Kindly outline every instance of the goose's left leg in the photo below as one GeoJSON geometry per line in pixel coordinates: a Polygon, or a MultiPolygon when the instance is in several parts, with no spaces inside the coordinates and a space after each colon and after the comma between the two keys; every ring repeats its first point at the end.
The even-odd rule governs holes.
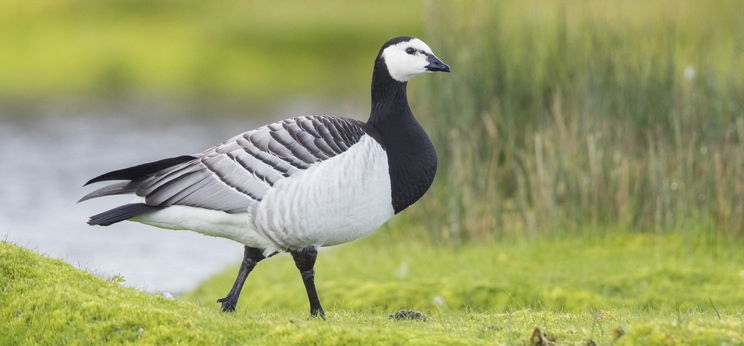
{"type": "Polygon", "coordinates": [[[220,310],[224,312],[229,312],[234,311],[241,291],[244,283],[247,277],[257,264],[257,263],[266,258],[263,254],[263,249],[254,248],[246,246],[244,248],[244,257],[242,262],[236,279],[229,293],[223,298],[217,300],[217,302],[222,304],[220,310]]]}
{"type": "Polygon", "coordinates": [[[325,318],[325,314],[318,297],[315,286],[314,279],[314,266],[318,252],[316,247],[310,246],[297,251],[290,251],[297,267],[301,274],[307,293],[309,299],[311,316],[325,318]]]}

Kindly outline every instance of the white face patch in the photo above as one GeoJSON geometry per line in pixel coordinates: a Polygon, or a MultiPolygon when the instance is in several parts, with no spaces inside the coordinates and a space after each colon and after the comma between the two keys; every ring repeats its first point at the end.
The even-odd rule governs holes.
{"type": "Polygon", "coordinates": [[[408,41],[399,42],[384,49],[382,53],[382,57],[392,78],[400,82],[408,82],[412,77],[425,72],[430,72],[425,68],[429,63],[427,54],[433,55],[431,48],[425,43],[418,39],[414,38],[408,41]]]}

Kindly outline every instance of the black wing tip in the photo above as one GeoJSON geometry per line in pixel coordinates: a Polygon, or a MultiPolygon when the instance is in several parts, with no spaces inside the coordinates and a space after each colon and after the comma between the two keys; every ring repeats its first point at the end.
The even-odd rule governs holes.
{"type": "Polygon", "coordinates": [[[114,180],[131,180],[131,178],[122,175],[121,172],[127,169],[122,169],[124,170],[119,170],[108,172],[93,178],[87,181],[83,186],[88,186],[88,185],[100,182],[114,180]]]}
{"type": "Polygon", "coordinates": [[[89,180],[82,185],[84,187],[94,183],[103,181],[106,180],[101,178],[105,176],[105,174],[100,176],[99,176],[89,180]]]}
{"type": "Polygon", "coordinates": [[[133,178],[126,175],[129,170],[138,168],[142,165],[136,166],[118,170],[113,171],[102,174],[91,179],[86,182],[83,186],[88,186],[88,185],[100,182],[114,180],[132,180],[133,178]]]}
{"type": "Polygon", "coordinates": [[[85,186],[99,182],[113,180],[134,180],[168,167],[189,161],[197,159],[197,157],[193,155],[180,155],[182,156],[173,157],[138,165],[126,168],[108,172],[93,178],[86,182],[83,186],[85,186]]]}
{"type": "MultiPolygon", "coordinates": [[[[131,169],[132,167],[128,168],[108,172],[95,177],[87,181],[83,186],[88,186],[88,185],[100,182],[112,180],[131,180],[130,178],[126,177],[121,174],[124,171],[131,169]]],[[[138,167],[137,165],[133,167],[138,167]]]]}

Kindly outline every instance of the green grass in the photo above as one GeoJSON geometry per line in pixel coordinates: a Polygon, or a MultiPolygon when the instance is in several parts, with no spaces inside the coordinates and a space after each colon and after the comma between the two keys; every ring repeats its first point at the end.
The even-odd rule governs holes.
{"type": "MultiPolygon", "coordinates": [[[[395,246],[380,245],[383,236],[321,252],[317,265],[318,285],[321,295],[340,307],[365,311],[371,309],[394,310],[404,308],[430,310],[506,311],[526,308],[559,312],[584,312],[588,309],[622,308],[669,312],[679,309],[710,310],[709,298],[714,298],[723,307],[744,307],[744,291],[736,291],[734,287],[744,287],[742,256],[733,254],[737,246],[719,249],[716,256],[711,255],[709,246],[687,244],[688,240],[673,237],[637,236],[621,236],[607,240],[594,240],[576,237],[567,239],[521,241],[505,240],[500,244],[468,245],[449,247],[413,243],[409,241],[391,241],[395,246]],[[440,306],[432,302],[439,295],[446,303],[440,306]],[[401,277],[401,270],[408,272],[401,277]]],[[[276,306],[305,310],[307,304],[302,284],[290,257],[285,255],[260,263],[246,288],[247,294],[239,307],[255,312],[276,306]]],[[[230,287],[238,269],[232,268],[201,286],[186,297],[211,307],[230,287]]]]}
{"type": "Polygon", "coordinates": [[[180,300],[171,300],[129,288],[76,269],[60,260],[50,259],[8,243],[0,244],[0,344],[127,342],[210,344],[255,343],[348,344],[386,343],[391,344],[526,344],[536,326],[562,343],[585,342],[590,339],[601,344],[744,344],[744,283],[742,257],[733,244],[704,245],[668,236],[627,236],[608,239],[508,241],[498,244],[428,247],[411,242],[385,247],[378,237],[321,252],[316,268],[320,295],[329,317],[326,321],[308,319],[308,309],[299,275],[288,256],[279,256],[261,263],[249,279],[235,314],[220,314],[215,299],[221,297],[232,283],[235,267],[217,276],[180,300]],[[402,309],[417,309],[429,315],[427,321],[393,321],[386,314],[402,309]]]}

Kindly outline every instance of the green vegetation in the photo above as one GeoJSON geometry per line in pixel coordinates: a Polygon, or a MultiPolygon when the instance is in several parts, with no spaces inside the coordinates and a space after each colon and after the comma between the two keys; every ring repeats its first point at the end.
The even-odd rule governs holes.
{"type": "Polygon", "coordinates": [[[414,210],[410,224],[423,223],[425,231],[439,239],[458,241],[468,239],[488,240],[498,236],[527,235],[562,230],[601,232],[636,230],[655,232],[694,230],[712,238],[740,238],[744,233],[744,186],[740,177],[744,167],[744,34],[744,21],[739,20],[741,5],[738,1],[488,1],[441,3],[429,7],[428,23],[433,23],[427,37],[443,59],[452,65],[453,73],[422,78],[415,109],[432,134],[442,159],[433,191],[414,210]]]}
{"type": "MultiPolygon", "coordinates": [[[[737,312],[744,304],[744,289],[743,255],[737,253],[738,244],[721,244],[717,247],[701,244],[694,245],[694,240],[671,236],[629,235],[606,239],[538,239],[527,241],[508,240],[495,244],[445,247],[391,240],[385,229],[374,237],[322,252],[317,262],[318,288],[325,300],[345,309],[391,311],[404,308],[443,311],[463,310],[472,311],[510,311],[528,309],[561,312],[584,312],[588,309],[624,308],[639,311],[674,312],[680,310],[711,311],[709,298],[713,298],[720,309],[730,308],[729,313],[737,312]],[[446,303],[440,306],[432,300],[438,296],[446,303]]],[[[304,311],[307,304],[300,278],[289,255],[261,262],[253,274],[253,280],[247,283],[240,308],[255,313],[279,306],[304,311]]],[[[231,286],[238,268],[231,268],[185,296],[189,299],[214,308],[216,299],[224,295],[231,286]]]]}
{"type": "Polygon", "coordinates": [[[590,339],[601,344],[617,343],[735,344],[744,342],[744,284],[742,254],[724,246],[712,247],[670,236],[624,236],[580,242],[569,240],[543,240],[533,244],[517,241],[492,246],[465,245],[452,248],[424,246],[410,242],[393,246],[378,246],[381,234],[371,239],[322,252],[317,266],[319,290],[329,316],[328,321],[310,320],[300,277],[288,256],[279,256],[261,263],[248,280],[236,314],[220,314],[215,300],[227,292],[236,268],[219,275],[186,296],[187,301],[171,300],[118,285],[119,278],[106,280],[8,243],[0,244],[0,344],[123,342],[211,344],[250,343],[299,343],[354,344],[385,343],[444,344],[527,343],[535,326],[562,343],[584,342],[590,339]],[[416,309],[428,314],[428,321],[393,321],[386,316],[400,309],[416,309]]]}
{"type": "Polygon", "coordinates": [[[356,93],[351,103],[366,99],[371,58],[384,38],[405,33],[423,36],[454,69],[452,74],[423,77],[411,85],[415,108],[439,148],[441,165],[433,191],[400,222],[414,227],[416,236],[457,242],[470,239],[487,240],[513,235],[523,236],[560,230],[597,232],[639,230],[661,232],[689,229],[704,232],[710,240],[740,238],[744,231],[743,185],[739,176],[744,167],[744,31],[739,1],[540,1],[402,2],[390,0],[349,4],[336,0],[324,0],[311,6],[302,1],[201,2],[124,0],[87,1],[71,0],[31,4],[18,0],[0,2],[0,99],[141,94],[150,96],[187,95],[198,102],[224,96],[242,99],[250,110],[261,101],[291,98],[291,94],[332,95],[356,93]]]}
{"type": "Polygon", "coordinates": [[[335,0],[324,0],[311,6],[302,1],[201,2],[124,0],[89,1],[71,0],[30,4],[19,0],[0,2],[0,100],[14,99],[140,93],[148,95],[199,95],[199,101],[222,96],[239,97],[249,104],[302,93],[333,95],[350,91],[365,96],[369,81],[370,58],[384,38],[402,33],[421,34],[454,69],[454,73],[424,77],[414,83],[415,108],[437,143],[442,162],[434,190],[410,214],[408,224],[424,223],[417,235],[456,241],[564,230],[645,230],[659,232],[681,229],[703,230],[709,237],[739,238],[744,231],[743,185],[739,177],[744,165],[744,22],[738,19],[739,1],[546,1],[398,2],[390,0],[349,4],[335,0]]]}
{"type": "Polygon", "coordinates": [[[323,95],[368,88],[372,61],[380,44],[389,37],[402,34],[420,34],[422,27],[421,3],[384,0],[350,4],[341,0],[303,1],[182,1],[110,0],[96,1],[72,0],[31,3],[19,0],[0,1],[0,96],[7,99],[24,98],[36,99],[65,96],[114,96],[131,92],[157,96],[181,96],[198,95],[204,100],[216,96],[239,97],[252,103],[293,93],[311,93],[323,95]]]}

